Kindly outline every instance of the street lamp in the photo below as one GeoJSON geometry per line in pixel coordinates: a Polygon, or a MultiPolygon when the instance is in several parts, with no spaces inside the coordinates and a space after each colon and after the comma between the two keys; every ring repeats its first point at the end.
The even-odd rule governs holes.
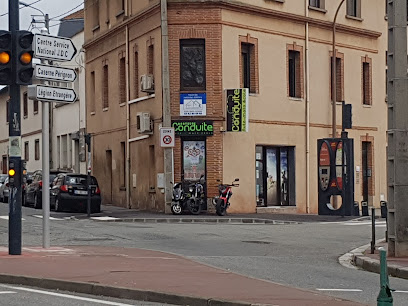
{"type": "Polygon", "coordinates": [[[341,0],[341,1],[336,11],[333,23],[333,27],[332,52],[332,137],[335,138],[336,136],[336,104],[337,100],[336,93],[337,90],[336,85],[337,85],[336,80],[336,52],[335,48],[336,42],[335,43],[336,25],[336,20],[340,9],[345,0],[341,0]]]}
{"type": "Polygon", "coordinates": [[[19,1],[19,4],[24,6],[27,7],[34,9],[38,11],[42,14],[44,18],[45,28],[46,28],[48,33],[49,33],[49,16],[48,14],[44,14],[44,12],[39,9],[35,7],[30,4],[24,3],[26,2],[19,1]]]}

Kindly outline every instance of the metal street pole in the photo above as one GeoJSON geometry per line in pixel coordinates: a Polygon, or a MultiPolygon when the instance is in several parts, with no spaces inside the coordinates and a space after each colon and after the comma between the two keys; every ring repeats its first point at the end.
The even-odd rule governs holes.
{"type": "Polygon", "coordinates": [[[333,33],[332,46],[332,137],[335,138],[336,136],[336,105],[337,99],[336,94],[337,90],[336,85],[337,85],[336,80],[336,48],[335,50],[336,42],[335,40],[336,36],[336,20],[340,9],[345,0],[342,0],[339,5],[336,11],[333,23],[333,33]]]}
{"type": "MultiPolygon", "coordinates": [[[[42,200],[43,222],[43,248],[50,248],[50,226],[49,222],[50,214],[50,195],[49,162],[50,159],[49,154],[49,135],[50,131],[49,126],[49,113],[50,103],[45,101],[41,101],[42,109],[42,180],[43,184],[42,191],[42,200]]],[[[41,31],[42,34],[49,34],[49,19],[48,14],[44,14],[45,22],[45,27],[41,31]]],[[[41,64],[47,64],[48,60],[41,59],[41,64]]],[[[41,83],[45,85],[49,85],[49,82],[43,80],[41,83]]]]}
{"type": "MultiPolygon", "coordinates": [[[[21,120],[20,97],[20,85],[16,85],[16,75],[13,71],[12,76],[11,84],[9,88],[10,97],[8,119],[9,117],[9,165],[14,167],[16,171],[12,183],[10,177],[9,216],[9,255],[21,255],[22,243],[22,225],[21,221],[22,217],[22,210],[21,205],[22,201],[22,189],[21,185],[22,181],[21,160],[21,120]]],[[[9,0],[9,30],[12,36],[12,55],[11,57],[13,70],[15,69],[16,69],[17,60],[16,52],[17,48],[16,33],[19,29],[19,2],[14,0],[9,0]]]]}

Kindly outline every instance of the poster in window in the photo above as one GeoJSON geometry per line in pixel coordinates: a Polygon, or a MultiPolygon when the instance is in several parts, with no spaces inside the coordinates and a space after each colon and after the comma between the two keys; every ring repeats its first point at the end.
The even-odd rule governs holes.
{"type": "Polygon", "coordinates": [[[267,204],[270,205],[277,205],[277,162],[276,149],[270,149],[268,148],[266,152],[267,166],[266,164],[267,176],[267,204]]]}
{"type": "Polygon", "coordinates": [[[195,181],[200,179],[201,175],[205,175],[205,141],[183,141],[183,164],[184,180],[195,181]]]}

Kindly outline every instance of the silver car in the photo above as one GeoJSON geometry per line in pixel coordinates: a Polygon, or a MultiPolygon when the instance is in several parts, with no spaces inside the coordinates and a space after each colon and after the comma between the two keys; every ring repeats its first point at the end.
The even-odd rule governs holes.
{"type": "Polygon", "coordinates": [[[7,203],[8,202],[9,194],[9,180],[8,176],[7,176],[4,182],[1,184],[0,189],[0,199],[3,203],[7,203]]]}

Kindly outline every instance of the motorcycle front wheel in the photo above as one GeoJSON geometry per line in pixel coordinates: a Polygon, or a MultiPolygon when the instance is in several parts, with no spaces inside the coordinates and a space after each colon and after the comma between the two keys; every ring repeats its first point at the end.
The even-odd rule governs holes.
{"type": "Polygon", "coordinates": [[[191,214],[195,215],[199,215],[201,212],[201,203],[200,199],[190,199],[188,203],[188,207],[191,214]]]}
{"type": "Polygon", "coordinates": [[[226,207],[228,206],[224,204],[224,200],[222,199],[218,199],[216,206],[216,214],[219,216],[225,216],[226,212],[226,207]]]}
{"type": "Polygon", "coordinates": [[[182,211],[182,208],[179,202],[176,203],[171,205],[171,210],[174,215],[181,215],[182,211]]]}

